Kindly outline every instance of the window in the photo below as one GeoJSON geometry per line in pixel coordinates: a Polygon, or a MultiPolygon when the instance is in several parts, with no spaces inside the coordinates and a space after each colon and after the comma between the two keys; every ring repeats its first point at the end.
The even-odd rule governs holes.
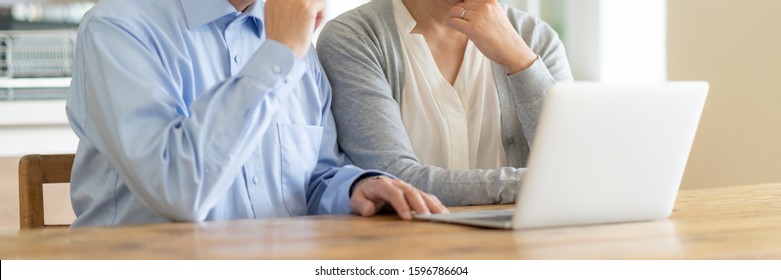
{"type": "Polygon", "coordinates": [[[667,79],[666,46],[666,13],[667,5],[665,0],[540,0],[541,17],[553,26],[559,33],[564,42],[574,75],[577,80],[586,80],[612,82],[648,82],[663,81],[667,79]]]}

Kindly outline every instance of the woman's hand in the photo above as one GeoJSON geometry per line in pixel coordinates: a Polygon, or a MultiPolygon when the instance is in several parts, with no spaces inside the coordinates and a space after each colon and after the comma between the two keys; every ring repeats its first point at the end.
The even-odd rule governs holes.
{"type": "Polygon", "coordinates": [[[448,25],[452,28],[466,35],[486,57],[505,68],[508,74],[515,74],[529,68],[535,61],[537,57],[511,24],[504,10],[496,0],[449,0],[454,6],[450,9],[448,25]]]}

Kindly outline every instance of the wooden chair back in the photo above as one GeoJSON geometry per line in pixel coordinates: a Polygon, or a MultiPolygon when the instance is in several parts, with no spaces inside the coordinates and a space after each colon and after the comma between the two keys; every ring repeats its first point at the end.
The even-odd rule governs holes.
{"type": "Polygon", "coordinates": [[[50,227],[63,227],[69,225],[45,225],[44,220],[43,184],[69,183],[75,154],[62,154],[60,155],[26,155],[20,160],[19,169],[20,229],[28,229],[50,227]]]}

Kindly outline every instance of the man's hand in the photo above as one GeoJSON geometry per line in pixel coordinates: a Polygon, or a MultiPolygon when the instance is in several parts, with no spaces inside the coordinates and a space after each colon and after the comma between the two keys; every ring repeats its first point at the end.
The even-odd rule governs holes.
{"type": "Polygon", "coordinates": [[[494,62],[504,67],[509,74],[515,74],[528,68],[536,61],[537,56],[512,26],[504,10],[496,0],[447,0],[454,5],[450,10],[448,24],[452,28],[466,35],[485,56],[494,62]]]}
{"type": "Polygon", "coordinates": [[[379,176],[381,177],[367,179],[359,183],[354,190],[350,200],[352,209],[363,216],[372,216],[380,210],[387,204],[391,205],[402,219],[407,220],[412,220],[412,210],[419,214],[442,213],[448,213],[447,209],[435,196],[423,192],[400,180],[379,176]]]}
{"type": "Polygon", "coordinates": [[[311,45],[312,36],[314,32],[320,25],[324,17],[324,11],[325,5],[324,0],[267,0],[265,6],[265,30],[268,39],[272,39],[288,46],[298,56],[304,58],[308,52],[311,45]]]}

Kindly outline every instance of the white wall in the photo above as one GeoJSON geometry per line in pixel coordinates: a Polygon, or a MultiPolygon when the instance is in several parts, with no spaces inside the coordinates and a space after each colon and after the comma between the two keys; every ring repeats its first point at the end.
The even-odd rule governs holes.
{"type": "Polygon", "coordinates": [[[671,79],[693,79],[710,81],[711,89],[683,182],[684,187],[716,187],[781,182],[781,85],[778,80],[781,73],[781,34],[779,30],[781,19],[778,14],[781,9],[781,1],[772,0],[719,1],[705,0],[677,0],[669,2],[669,74],[671,79]]]}

